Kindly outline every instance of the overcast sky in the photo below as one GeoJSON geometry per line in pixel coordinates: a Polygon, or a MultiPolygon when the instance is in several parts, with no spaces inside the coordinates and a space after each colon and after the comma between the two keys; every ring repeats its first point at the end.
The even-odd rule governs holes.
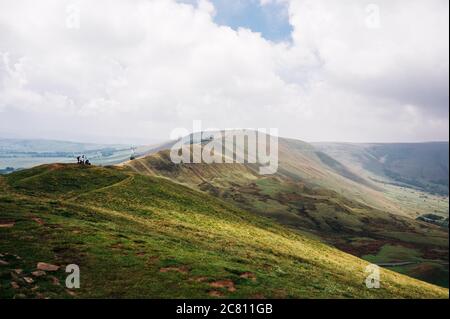
{"type": "Polygon", "coordinates": [[[118,143],[125,142],[142,143],[168,139],[172,130],[178,127],[192,128],[192,120],[202,120],[205,128],[279,128],[280,135],[311,141],[401,142],[449,140],[449,0],[230,0],[77,0],[0,0],[0,137],[29,137],[118,143]]]}

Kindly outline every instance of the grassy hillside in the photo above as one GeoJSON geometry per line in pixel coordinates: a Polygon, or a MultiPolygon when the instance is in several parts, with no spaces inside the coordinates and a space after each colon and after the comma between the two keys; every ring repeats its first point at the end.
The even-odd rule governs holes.
{"type": "Polygon", "coordinates": [[[393,263],[413,263],[417,268],[410,267],[403,273],[448,287],[448,230],[406,217],[410,205],[417,201],[421,200],[418,194],[409,194],[410,198],[405,205],[401,198],[397,199],[386,196],[386,191],[348,169],[343,165],[325,154],[320,153],[309,144],[294,140],[280,139],[280,166],[278,174],[271,176],[260,176],[255,165],[231,164],[188,164],[176,165],[171,162],[168,151],[162,152],[124,164],[138,173],[153,176],[162,176],[181,183],[192,188],[209,194],[255,214],[270,218],[297,231],[308,232],[334,246],[358,257],[375,256],[391,245],[406,249],[413,249],[422,259],[409,259],[408,255],[390,260],[393,263]],[[429,275],[431,269],[435,270],[434,276],[429,275]]]}
{"type": "Polygon", "coordinates": [[[74,165],[49,165],[0,177],[0,298],[53,298],[104,297],[185,298],[221,297],[232,298],[447,298],[449,291],[384,269],[381,275],[381,289],[367,289],[364,284],[366,262],[324,244],[308,235],[288,230],[263,217],[256,216],[214,197],[162,178],[140,175],[126,169],[114,168],[82,167],[74,165]],[[81,270],[81,289],[72,292],[64,288],[64,268],[41,276],[33,276],[38,261],[62,266],[77,263],[81,270]]]}

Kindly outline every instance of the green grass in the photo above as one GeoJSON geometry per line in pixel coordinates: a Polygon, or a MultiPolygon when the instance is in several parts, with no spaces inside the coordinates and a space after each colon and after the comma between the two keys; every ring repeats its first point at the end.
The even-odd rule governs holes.
{"type": "Polygon", "coordinates": [[[382,263],[403,262],[407,261],[412,262],[419,261],[422,259],[420,258],[421,254],[417,250],[408,248],[402,246],[384,245],[377,255],[367,255],[362,257],[363,259],[373,263],[382,263]]]}
{"type": "Polygon", "coordinates": [[[161,178],[142,176],[119,168],[82,168],[75,165],[50,165],[0,178],[0,221],[15,221],[14,227],[0,229],[0,258],[10,264],[0,266],[0,298],[34,298],[38,297],[63,298],[208,298],[213,290],[227,298],[448,298],[449,291],[387,270],[382,270],[382,288],[378,290],[367,289],[364,284],[366,262],[329,246],[312,238],[279,226],[271,220],[254,215],[216,198],[161,178]],[[29,275],[40,261],[56,264],[63,268],[54,274],[62,285],[55,285],[49,274],[28,285],[22,277],[29,275]],[[72,263],[79,264],[81,272],[81,288],[72,293],[63,287],[65,275],[64,266],[72,263]],[[235,289],[213,287],[212,283],[227,280],[235,289]],[[11,275],[11,270],[24,269],[21,276],[11,275]],[[20,286],[18,290],[11,288],[11,281],[16,281],[20,286]],[[244,278],[246,273],[251,273],[253,278],[244,278]]]}

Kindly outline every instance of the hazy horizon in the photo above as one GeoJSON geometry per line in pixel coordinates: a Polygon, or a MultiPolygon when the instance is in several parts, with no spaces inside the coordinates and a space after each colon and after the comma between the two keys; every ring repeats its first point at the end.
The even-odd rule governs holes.
{"type": "MultiPolygon", "coordinates": [[[[106,137],[92,140],[88,138],[82,139],[68,139],[48,138],[44,138],[28,136],[9,136],[0,134],[0,140],[17,140],[44,141],[67,142],[72,143],[93,144],[116,145],[151,145],[168,142],[170,138],[163,140],[156,140],[141,138],[123,138],[117,139],[110,137],[111,138],[106,137]]],[[[376,141],[356,142],[350,141],[328,140],[309,141],[304,139],[281,135],[278,137],[298,140],[312,144],[329,143],[356,144],[414,144],[437,143],[450,143],[450,140],[428,140],[412,142],[398,141],[382,142],[384,141],[376,141]]]]}

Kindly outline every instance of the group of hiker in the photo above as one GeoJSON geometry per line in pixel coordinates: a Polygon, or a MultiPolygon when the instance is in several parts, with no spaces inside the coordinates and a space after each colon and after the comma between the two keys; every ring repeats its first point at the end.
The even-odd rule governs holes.
{"type": "Polygon", "coordinates": [[[77,156],[77,164],[84,165],[91,165],[91,164],[88,158],[84,155],[80,156],[77,156]]]}

